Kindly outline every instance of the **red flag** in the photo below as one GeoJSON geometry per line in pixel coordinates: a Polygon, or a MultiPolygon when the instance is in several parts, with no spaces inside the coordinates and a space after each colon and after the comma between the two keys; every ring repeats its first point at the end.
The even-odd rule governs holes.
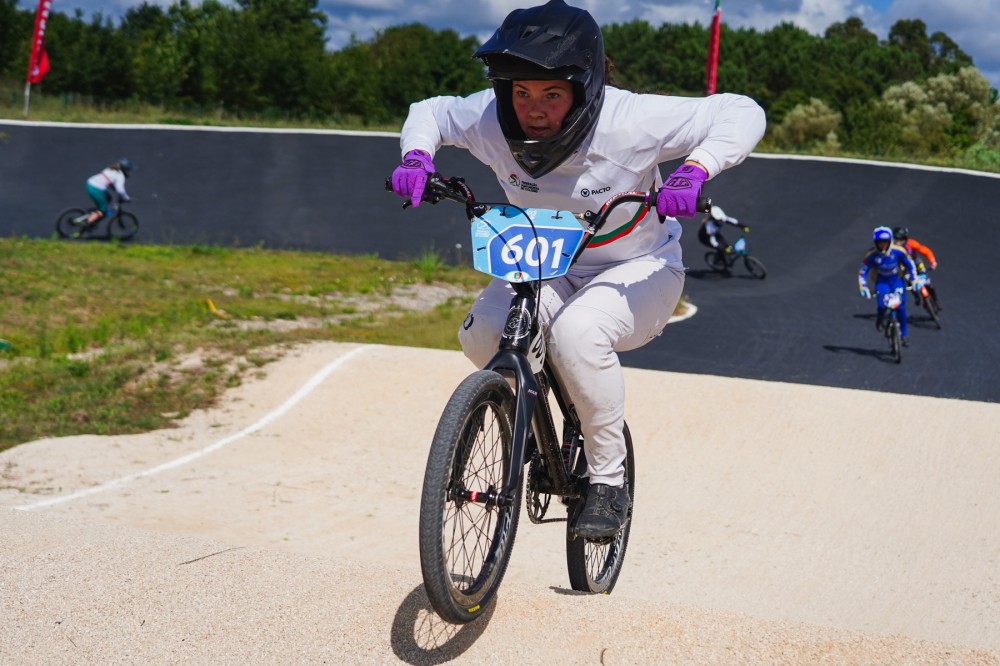
{"type": "Polygon", "coordinates": [[[27,83],[39,83],[49,71],[50,65],[48,57],[44,47],[44,36],[50,12],[51,5],[53,0],[39,0],[35,21],[34,30],[29,61],[27,83]]]}
{"type": "Polygon", "coordinates": [[[721,0],[716,0],[714,14],[709,30],[708,59],[707,57],[706,74],[707,79],[706,90],[706,95],[713,95],[716,91],[716,77],[718,62],[718,53],[719,35],[721,19],[721,0]]]}

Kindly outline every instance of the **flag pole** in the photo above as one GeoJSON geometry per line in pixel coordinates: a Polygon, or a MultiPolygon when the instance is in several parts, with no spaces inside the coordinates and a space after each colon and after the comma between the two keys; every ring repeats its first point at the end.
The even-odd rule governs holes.
{"type": "Polygon", "coordinates": [[[718,51],[721,17],[721,0],[716,0],[713,17],[709,29],[708,55],[706,65],[706,95],[713,95],[716,91],[716,78],[718,62],[718,51]]]}
{"type": "Polygon", "coordinates": [[[44,38],[53,0],[39,0],[36,12],[26,81],[24,115],[27,120],[29,109],[31,84],[41,81],[49,71],[50,65],[48,57],[44,47],[44,38]]]}

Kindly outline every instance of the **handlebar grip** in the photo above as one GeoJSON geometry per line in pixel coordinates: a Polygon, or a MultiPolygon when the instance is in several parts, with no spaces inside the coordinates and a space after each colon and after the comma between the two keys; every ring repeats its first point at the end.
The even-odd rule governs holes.
{"type": "MultiPolygon", "coordinates": [[[[384,185],[385,191],[389,192],[393,192],[391,184],[391,178],[386,178],[384,185]]],[[[402,204],[402,208],[406,209],[412,206],[412,202],[407,198],[402,204]]]]}
{"type": "Polygon", "coordinates": [[[696,209],[698,212],[707,213],[711,211],[712,203],[712,199],[708,196],[699,196],[696,205],[696,209]]]}

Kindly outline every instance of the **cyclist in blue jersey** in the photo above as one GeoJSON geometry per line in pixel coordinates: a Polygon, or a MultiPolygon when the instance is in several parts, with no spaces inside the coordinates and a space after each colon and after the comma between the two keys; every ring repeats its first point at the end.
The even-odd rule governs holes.
{"type": "Polygon", "coordinates": [[[911,282],[917,279],[916,266],[905,249],[898,245],[893,244],[893,232],[889,227],[881,226],[874,229],[873,234],[874,247],[865,254],[859,272],[858,278],[860,295],[866,298],[872,298],[868,285],[868,278],[870,270],[875,268],[875,284],[877,296],[877,311],[876,328],[881,331],[884,325],[885,309],[884,299],[889,293],[898,292],[902,297],[899,312],[900,330],[903,346],[908,345],[907,332],[906,299],[905,300],[906,284],[900,276],[901,269],[905,270],[911,282]]]}

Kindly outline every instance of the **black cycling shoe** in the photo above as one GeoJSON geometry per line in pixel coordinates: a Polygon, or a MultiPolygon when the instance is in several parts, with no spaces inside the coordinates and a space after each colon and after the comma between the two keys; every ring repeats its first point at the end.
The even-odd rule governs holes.
{"type": "Polygon", "coordinates": [[[587,538],[605,538],[613,536],[624,526],[630,501],[628,493],[624,487],[614,487],[600,483],[590,485],[584,505],[571,529],[576,536],[587,538]]]}
{"type": "Polygon", "coordinates": [[[883,331],[884,327],[884,317],[880,316],[876,319],[875,325],[876,329],[880,332],[883,331]]]}
{"type": "Polygon", "coordinates": [[[908,347],[909,345],[908,339],[907,337],[903,337],[902,336],[901,341],[903,347],[908,347]]]}

